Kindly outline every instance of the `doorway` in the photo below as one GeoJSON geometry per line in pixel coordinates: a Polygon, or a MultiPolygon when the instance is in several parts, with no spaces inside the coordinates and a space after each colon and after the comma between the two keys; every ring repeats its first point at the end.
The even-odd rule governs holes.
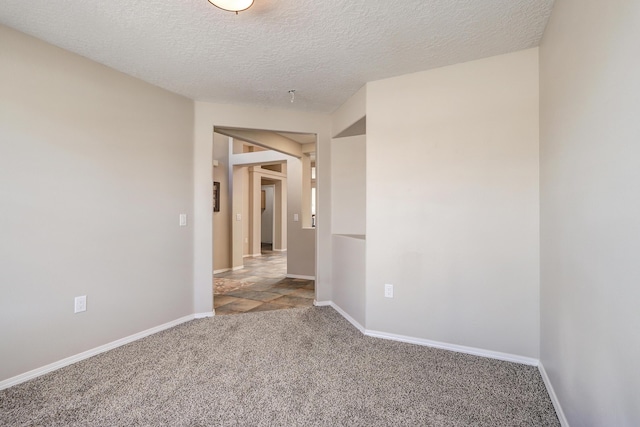
{"type": "Polygon", "coordinates": [[[214,212],[213,225],[214,249],[214,307],[217,314],[233,314],[282,309],[312,305],[315,297],[315,230],[312,226],[311,188],[315,185],[311,182],[310,157],[315,150],[315,144],[303,144],[287,137],[287,133],[242,129],[214,128],[214,182],[220,182],[220,214],[214,212]],[[293,269],[288,267],[288,248],[292,244],[296,249],[312,246],[305,260],[305,250],[296,250],[293,269]],[[297,274],[296,270],[306,266],[310,275],[297,274]],[[298,155],[288,154],[285,149],[298,155]],[[312,269],[307,268],[310,260],[312,269]]]}

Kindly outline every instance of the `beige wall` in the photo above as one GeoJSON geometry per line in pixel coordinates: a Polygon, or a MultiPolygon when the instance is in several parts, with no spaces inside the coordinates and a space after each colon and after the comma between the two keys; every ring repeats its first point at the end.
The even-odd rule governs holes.
{"type": "Polygon", "coordinates": [[[332,237],[332,267],[333,275],[332,302],[358,324],[362,330],[366,324],[366,282],[365,278],[366,272],[366,259],[365,255],[366,247],[365,235],[334,235],[332,237]]]}
{"type": "Polygon", "coordinates": [[[331,171],[332,177],[332,234],[351,234],[362,235],[366,234],[366,136],[357,136],[333,139],[331,145],[332,167],[331,171]]]}
{"type": "Polygon", "coordinates": [[[532,49],[510,54],[369,83],[366,96],[367,137],[366,315],[367,329],[489,350],[534,359],[538,357],[539,311],[538,89],[538,50],[532,49]],[[394,299],[384,298],[384,283],[396,285],[394,299]]]}
{"type": "Polygon", "coordinates": [[[640,91],[639,76],[640,3],[636,1],[587,2],[574,0],[557,0],[540,48],[541,122],[541,361],[571,426],[640,426],[640,408],[638,394],[640,383],[640,307],[640,261],[640,200],[638,186],[640,179],[640,91]]]}
{"type": "MultiPolygon", "coordinates": [[[[242,195],[242,208],[241,212],[242,232],[242,238],[243,256],[248,256],[253,255],[250,249],[249,239],[250,235],[250,225],[251,219],[250,210],[251,192],[249,168],[243,167],[241,170],[242,181],[241,179],[242,195]]],[[[234,180],[234,186],[240,184],[234,180]]]]}
{"type": "Polygon", "coordinates": [[[193,128],[194,112],[193,102],[0,25],[0,219],[0,381],[22,373],[193,313],[192,285],[193,128]],[[87,295],[87,312],[73,314],[74,296],[87,295]],[[189,214],[189,227],[178,227],[179,213],[189,214]]]}
{"type": "Polygon", "coordinates": [[[316,267],[315,263],[316,255],[316,229],[303,227],[302,212],[302,163],[301,159],[289,157],[287,164],[287,275],[311,278],[316,276],[316,267]],[[298,221],[294,221],[294,215],[298,214],[298,221]]]}
{"type": "Polygon", "coordinates": [[[214,230],[213,236],[214,252],[214,271],[228,269],[232,267],[231,262],[231,201],[229,195],[229,138],[220,134],[215,133],[213,136],[214,140],[213,154],[213,158],[218,161],[218,166],[214,167],[213,172],[213,180],[220,183],[220,212],[213,212],[214,230]]]}
{"type": "Polygon", "coordinates": [[[274,185],[262,185],[260,190],[264,192],[265,202],[265,206],[261,213],[261,243],[266,243],[273,244],[274,222],[274,185]]]}
{"type": "Polygon", "coordinates": [[[361,88],[353,95],[341,106],[331,114],[331,126],[332,137],[336,137],[365,117],[367,105],[367,88],[366,85],[361,88]]]}

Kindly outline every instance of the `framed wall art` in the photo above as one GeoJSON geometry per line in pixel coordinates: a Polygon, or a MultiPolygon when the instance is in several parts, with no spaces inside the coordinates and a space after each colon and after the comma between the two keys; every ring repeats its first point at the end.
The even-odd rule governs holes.
{"type": "Polygon", "coordinates": [[[220,182],[215,182],[214,180],[213,185],[213,212],[219,212],[220,210],[220,182]]]}

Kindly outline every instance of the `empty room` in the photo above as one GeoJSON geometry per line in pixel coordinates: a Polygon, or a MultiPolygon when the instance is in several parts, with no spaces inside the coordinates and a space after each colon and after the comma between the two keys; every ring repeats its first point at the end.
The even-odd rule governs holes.
{"type": "Polygon", "coordinates": [[[4,0],[0,3],[0,426],[246,425],[251,426],[640,426],[640,333],[640,196],[640,82],[640,1],[472,0],[343,1],[284,0],[86,1],[4,0]]]}

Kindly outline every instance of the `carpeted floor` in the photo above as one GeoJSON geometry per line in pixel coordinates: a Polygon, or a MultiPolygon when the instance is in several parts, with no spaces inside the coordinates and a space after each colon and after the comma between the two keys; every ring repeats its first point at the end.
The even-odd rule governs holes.
{"type": "Polygon", "coordinates": [[[0,392],[0,425],[21,426],[416,426],[559,426],[558,421],[537,368],[364,336],[332,309],[313,307],[218,317],[192,321],[0,392]]]}

